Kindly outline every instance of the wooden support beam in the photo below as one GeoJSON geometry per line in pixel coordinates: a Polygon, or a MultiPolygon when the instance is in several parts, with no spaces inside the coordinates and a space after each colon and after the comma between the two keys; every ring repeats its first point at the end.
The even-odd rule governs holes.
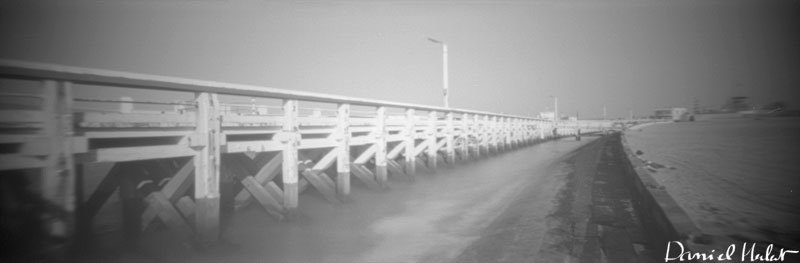
{"type": "Polygon", "coordinates": [[[507,125],[507,118],[503,117],[499,117],[499,131],[500,147],[501,151],[506,151],[508,150],[507,143],[507,132],[508,134],[507,125]]]}
{"type": "Polygon", "coordinates": [[[437,127],[438,115],[436,111],[430,111],[428,115],[427,140],[428,147],[427,156],[428,166],[433,172],[437,167],[437,157],[438,152],[437,145],[437,127]]]}
{"type": "Polygon", "coordinates": [[[96,215],[108,199],[117,189],[119,185],[119,180],[120,174],[129,169],[126,165],[126,163],[115,163],[109,171],[103,178],[100,183],[83,205],[83,210],[85,213],[85,220],[91,220],[96,215]]]}
{"type": "Polygon", "coordinates": [[[509,142],[509,147],[512,149],[516,149],[518,145],[517,144],[517,138],[519,137],[519,133],[517,119],[513,118],[509,118],[508,120],[509,134],[508,132],[509,142]]]}
{"type": "Polygon", "coordinates": [[[165,194],[171,202],[176,202],[191,186],[193,173],[195,168],[193,159],[190,159],[184,163],[184,164],[167,183],[163,187],[161,191],[165,194]]]}
{"type": "MultiPolygon", "coordinates": [[[[192,233],[191,229],[184,219],[164,194],[158,191],[148,194],[143,200],[157,211],[157,216],[169,227],[174,230],[176,230],[188,236],[192,233]]],[[[195,223],[196,228],[202,227],[195,223]]],[[[195,213],[201,212],[195,208],[195,213]]],[[[195,232],[199,232],[198,228],[195,232]]]]}
{"type": "Polygon", "coordinates": [[[516,141],[517,134],[516,129],[516,119],[514,118],[509,118],[508,121],[509,132],[508,136],[509,140],[509,146],[512,150],[517,148],[516,141]]]}
{"type": "Polygon", "coordinates": [[[388,173],[386,160],[387,150],[386,139],[388,135],[386,129],[386,107],[377,107],[376,112],[376,118],[375,129],[373,132],[376,141],[375,168],[376,180],[380,187],[385,188],[387,185],[388,173]]]}
{"type": "Polygon", "coordinates": [[[197,208],[195,212],[195,229],[198,242],[205,243],[217,242],[219,235],[220,197],[219,187],[220,169],[220,135],[221,131],[219,109],[219,102],[216,94],[202,92],[197,94],[196,103],[198,108],[196,134],[194,138],[199,141],[191,143],[198,148],[194,158],[195,174],[194,187],[195,191],[194,195],[197,208]]]}
{"type": "Polygon", "coordinates": [[[373,144],[364,150],[353,162],[353,163],[358,164],[363,164],[369,161],[376,154],[377,150],[377,145],[373,144]]]}
{"type": "Polygon", "coordinates": [[[300,172],[309,183],[322,194],[324,198],[330,202],[335,203],[341,203],[337,198],[336,190],[336,186],[332,179],[325,173],[320,171],[316,171],[312,169],[313,163],[311,160],[306,160],[305,162],[301,162],[297,165],[300,172]]]}
{"type": "Polygon", "coordinates": [[[516,149],[516,125],[515,120],[514,118],[510,118],[509,117],[507,127],[508,125],[508,145],[511,150],[516,149]]]}
{"type": "Polygon", "coordinates": [[[483,137],[482,144],[487,154],[491,154],[492,152],[492,138],[493,140],[492,127],[490,117],[487,116],[483,123],[483,137]]]}
{"type": "Polygon", "coordinates": [[[494,154],[493,147],[494,133],[494,129],[492,116],[487,116],[485,117],[484,126],[484,146],[486,149],[487,154],[490,155],[494,154]]]}
{"type": "MultiPolygon", "coordinates": [[[[193,181],[191,180],[195,167],[193,159],[189,159],[178,171],[160,191],[161,191],[171,204],[180,199],[192,185],[193,181]]],[[[157,206],[148,206],[145,210],[141,217],[142,228],[144,228],[158,215],[157,206]]],[[[117,163],[115,167],[121,164],[117,163]]]]}
{"type": "Polygon", "coordinates": [[[397,144],[387,153],[386,159],[388,160],[392,160],[396,159],[405,148],[405,144],[402,142],[401,142],[397,144]]]}
{"type": "MultiPolygon", "coordinates": [[[[129,161],[148,160],[169,158],[194,156],[197,151],[187,147],[186,145],[154,145],[152,146],[115,147],[109,148],[101,148],[92,150],[86,153],[77,155],[79,162],[120,162],[129,161]]],[[[203,147],[201,146],[192,146],[195,147],[203,147]]]]}
{"type": "Polygon", "coordinates": [[[488,128],[489,120],[489,116],[484,114],[483,118],[481,132],[481,146],[486,154],[487,156],[491,154],[490,144],[489,143],[491,134],[490,133],[491,131],[489,126],[488,128]]]}
{"type": "Polygon", "coordinates": [[[174,206],[177,208],[180,213],[184,215],[184,218],[193,218],[196,210],[196,205],[192,199],[188,196],[183,196],[176,202],[174,206]]]}
{"type": "Polygon", "coordinates": [[[519,125],[520,135],[518,139],[519,142],[521,146],[527,145],[526,144],[528,135],[527,137],[527,134],[528,132],[525,124],[527,120],[521,119],[518,120],[519,125]]]}
{"type": "Polygon", "coordinates": [[[525,143],[526,145],[530,145],[533,141],[533,136],[532,121],[530,120],[525,120],[524,123],[525,133],[526,131],[525,143]]]}
{"type": "Polygon", "coordinates": [[[50,235],[55,237],[66,238],[74,235],[76,224],[76,213],[77,202],[75,185],[76,180],[72,140],[73,132],[72,99],[72,83],[47,80],[43,83],[43,96],[42,113],[45,118],[44,126],[41,130],[41,135],[47,138],[52,142],[46,151],[46,155],[43,161],[44,167],[42,174],[42,195],[44,199],[61,209],[60,213],[53,213],[60,216],[47,223],[45,231],[50,235]]]}
{"type": "Polygon", "coordinates": [[[337,148],[333,148],[321,158],[317,161],[315,163],[311,169],[315,171],[322,171],[326,170],[332,166],[338,157],[339,153],[340,150],[337,148]]]}
{"type": "MultiPolygon", "coordinates": [[[[266,182],[271,182],[278,173],[282,164],[283,158],[282,154],[277,154],[259,169],[253,177],[258,183],[262,185],[266,182]]],[[[241,190],[235,198],[235,203],[237,207],[240,207],[246,205],[250,199],[251,195],[250,195],[249,191],[241,190]]],[[[282,195],[279,200],[283,200],[282,195]]]]}
{"type": "Polygon", "coordinates": [[[405,162],[404,164],[405,172],[413,181],[413,177],[416,172],[416,145],[415,141],[416,137],[415,110],[410,108],[406,109],[405,116],[405,131],[404,129],[405,137],[404,141],[405,147],[405,151],[404,156],[405,162]]]}
{"type": "Polygon", "coordinates": [[[387,167],[393,176],[397,176],[397,175],[401,176],[408,177],[408,176],[403,170],[401,166],[394,160],[391,159],[387,160],[387,167]]]}
{"type": "Polygon", "coordinates": [[[375,177],[373,173],[368,169],[361,164],[357,164],[353,163],[351,166],[351,170],[354,175],[364,183],[371,189],[381,189],[380,185],[375,181],[375,177]]]}
{"type": "Polygon", "coordinates": [[[479,117],[476,113],[473,117],[471,124],[472,128],[470,134],[472,135],[471,137],[475,139],[474,143],[472,144],[474,155],[474,159],[478,159],[480,156],[480,132],[479,121],[479,117]]]}
{"type": "Polygon", "coordinates": [[[530,141],[530,137],[529,120],[521,120],[522,137],[522,141],[523,145],[527,146],[530,141]]]}
{"type": "Polygon", "coordinates": [[[504,142],[506,150],[511,150],[512,148],[512,144],[511,146],[513,135],[513,120],[510,118],[504,118],[503,126],[504,132],[504,142]]]}
{"type": "MultiPolygon", "coordinates": [[[[446,141],[445,140],[441,140],[436,143],[436,149],[441,149],[445,147],[446,143],[446,141]]],[[[444,162],[444,159],[442,159],[441,162],[444,162]]],[[[438,153],[437,156],[439,156],[438,153]]]]}
{"type": "MultiPolygon", "coordinates": [[[[16,128],[42,128],[48,121],[50,116],[49,116],[48,112],[37,111],[31,110],[0,110],[0,123],[3,123],[5,125],[10,125],[16,128]]],[[[44,97],[47,101],[47,96],[44,97]]]]}
{"type": "Polygon", "coordinates": [[[538,131],[539,135],[539,139],[541,140],[545,140],[546,138],[545,130],[544,125],[544,124],[540,122],[538,123],[537,124],[536,128],[538,131]]]}
{"type": "Polygon", "coordinates": [[[351,135],[350,130],[350,104],[339,104],[337,118],[338,118],[337,133],[338,150],[337,161],[337,172],[336,185],[337,193],[341,199],[345,199],[349,197],[350,193],[350,139],[351,135]]]}
{"type": "MultiPolygon", "coordinates": [[[[231,176],[239,179],[243,187],[242,192],[247,192],[265,209],[268,214],[279,220],[283,220],[282,194],[278,194],[272,193],[269,189],[264,187],[254,176],[249,175],[249,171],[244,167],[248,164],[245,162],[253,162],[243,155],[230,155],[226,158],[226,165],[222,167],[224,172],[233,174],[231,176]]],[[[275,183],[270,182],[272,186],[275,183]]],[[[241,203],[236,204],[241,206],[241,203]]]]}
{"type": "Polygon", "coordinates": [[[454,138],[455,130],[453,120],[453,112],[449,110],[446,114],[446,132],[445,130],[446,135],[445,139],[446,147],[446,155],[447,157],[446,162],[452,166],[456,165],[455,164],[456,155],[455,157],[454,138]]]}
{"type": "MultiPolygon", "coordinates": [[[[319,166],[314,161],[301,153],[297,155],[299,160],[297,167],[301,175],[325,197],[329,201],[335,203],[340,203],[336,196],[336,183],[322,170],[318,170],[313,167],[319,166]]],[[[337,149],[333,148],[325,155],[336,154],[337,149]]]]}
{"type": "Polygon", "coordinates": [[[425,139],[423,142],[416,146],[416,147],[413,153],[411,154],[414,156],[420,156],[424,150],[425,152],[427,148],[428,149],[431,148],[428,139],[425,139]]]}
{"type": "Polygon", "coordinates": [[[509,134],[509,148],[513,150],[514,149],[516,149],[516,139],[517,135],[516,128],[516,120],[513,118],[509,118],[508,120],[509,134]]]}
{"type": "Polygon", "coordinates": [[[469,144],[470,144],[469,140],[470,128],[468,123],[469,115],[469,114],[464,113],[466,114],[462,114],[461,123],[462,130],[461,134],[462,140],[461,150],[460,148],[462,160],[470,160],[469,155],[470,157],[469,150],[469,144]]]}
{"type": "Polygon", "coordinates": [[[279,220],[283,220],[283,210],[284,212],[283,206],[278,199],[277,199],[272,195],[259,183],[251,176],[245,176],[241,181],[242,184],[247,191],[250,192],[266,211],[272,216],[279,220]]]}
{"type": "Polygon", "coordinates": [[[195,113],[191,112],[181,113],[163,113],[159,114],[145,113],[136,113],[128,112],[124,113],[114,112],[110,113],[92,112],[81,112],[78,116],[76,124],[83,128],[141,128],[145,127],[154,128],[167,128],[190,127],[194,127],[196,118],[195,113]]]}
{"type": "Polygon", "coordinates": [[[503,151],[502,142],[503,137],[502,126],[502,118],[498,116],[496,117],[495,118],[495,124],[494,122],[495,128],[495,139],[494,144],[495,142],[495,148],[498,153],[503,151]]]}
{"type": "Polygon", "coordinates": [[[530,120],[522,120],[524,136],[523,141],[524,145],[529,145],[531,141],[531,137],[530,120]]]}
{"type": "MultiPolygon", "coordinates": [[[[262,154],[256,157],[254,161],[259,165],[261,165],[257,172],[252,176],[256,182],[263,186],[272,197],[273,199],[277,200],[279,204],[283,205],[283,192],[273,180],[281,170],[280,169],[282,165],[282,154],[278,154],[274,156],[268,161],[264,158],[267,154],[262,154]]],[[[246,206],[252,196],[247,189],[242,189],[235,198],[235,202],[237,209],[246,206]]],[[[307,183],[301,178],[298,184],[301,193],[307,183]]]]}
{"type": "Polygon", "coordinates": [[[299,193],[298,188],[298,145],[300,140],[299,127],[297,120],[298,114],[298,105],[296,100],[284,100],[283,103],[284,118],[282,128],[283,137],[278,139],[284,146],[283,153],[282,177],[284,185],[284,207],[288,216],[293,217],[298,207],[298,197],[299,193]]]}

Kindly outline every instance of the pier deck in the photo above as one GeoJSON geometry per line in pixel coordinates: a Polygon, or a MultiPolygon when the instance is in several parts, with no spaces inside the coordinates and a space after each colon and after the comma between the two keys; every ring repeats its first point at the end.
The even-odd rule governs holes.
{"type": "Polygon", "coordinates": [[[234,182],[238,191],[235,196],[236,207],[259,206],[276,220],[294,220],[301,205],[299,196],[312,190],[333,205],[350,200],[353,184],[361,184],[370,189],[386,189],[390,180],[414,180],[418,168],[434,172],[441,166],[452,166],[530,145],[537,141],[603,131],[610,123],[594,121],[551,121],[512,115],[283,90],[271,88],[4,60],[0,64],[3,106],[0,110],[0,141],[4,149],[0,156],[0,170],[4,176],[23,176],[34,184],[31,190],[39,196],[46,211],[43,227],[47,240],[55,240],[55,247],[73,248],[91,235],[92,220],[115,192],[123,202],[122,213],[126,215],[125,227],[134,237],[157,221],[197,244],[212,244],[220,239],[220,182],[234,182]],[[99,163],[113,164],[106,174],[84,174],[85,166],[99,163]],[[89,188],[87,181],[98,181],[89,188]]]}

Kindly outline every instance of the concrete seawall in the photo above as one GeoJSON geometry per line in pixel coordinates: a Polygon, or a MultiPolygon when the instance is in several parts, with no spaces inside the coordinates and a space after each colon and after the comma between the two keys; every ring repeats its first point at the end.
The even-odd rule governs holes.
{"type": "Polygon", "coordinates": [[[704,245],[698,243],[708,243],[707,238],[667,191],[656,181],[645,167],[645,163],[633,152],[622,134],[615,134],[621,145],[618,154],[628,158],[621,158],[624,167],[625,175],[629,180],[630,186],[635,195],[633,199],[636,207],[640,212],[641,219],[647,233],[656,255],[665,255],[668,241],[680,241],[685,247],[687,251],[704,245]]]}

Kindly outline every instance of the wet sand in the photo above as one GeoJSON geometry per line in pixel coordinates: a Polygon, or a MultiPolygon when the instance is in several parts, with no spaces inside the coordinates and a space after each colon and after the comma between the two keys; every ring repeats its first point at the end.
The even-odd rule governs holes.
{"type": "Polygon", "coordinates": [[[584,137],[584,141],[576,141],[572,138],[543,143],[451,168],[441,168],[435,173],[417,175],[417,180],[412,183],[400,179],[390,180],[390,190],[382,192],[372,191],[354,184],[352,201],[343,205],[330,205],[315,192],[300,196],[300,218],[292,222],[277,222],[256,206],[236,213],[224,221],[223,244],[207,252],[196,252],[180,238],[165,231],[147,234],[140,242],[140,249],[115,260],[125,262],[159,261],[178,262],[449,262],[460,255],[475,241],[482,237],[490,224],[521,196],[525,197],[527,206],[524,221],[529,222],[524,235],[532,237],[533,243],[519,243],[528,246],[538,247],[549,229],[556,227],[551,220],[544,219],[555,210],[559,192],[564,188],[571,169],[565,161],[568,154],[592,141],[596,137],[584,137]]]}

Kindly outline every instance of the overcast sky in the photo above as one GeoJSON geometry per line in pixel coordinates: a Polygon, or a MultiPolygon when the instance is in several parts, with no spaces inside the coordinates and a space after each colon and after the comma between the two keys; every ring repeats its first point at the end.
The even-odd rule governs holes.
{"type": "Polygon", "coordinates": [[[695,99],[707,107],[720,107],[729,95],[752,96],[757,104],[781,99],[794,108],[800,108],[800,2],[796,1],[595,1],[344,1],[338,2],[316,1],[288,2],[262,1],[164,1],[81,1],[2,1],[0,12],[0,57],[115,70],[247,84],[441,106],[441,48],[425,39],[429,36],[447,42],[450,53],[451,107],[529,115],[553,106],[550,95],[558,96],[560,111],[573,115],[579,111],[582,117],[599,117],[605,103],[610,117],[627,116],[629,111],[651,114],[653,108],[661,106],[691,106],[695,99]]]}

